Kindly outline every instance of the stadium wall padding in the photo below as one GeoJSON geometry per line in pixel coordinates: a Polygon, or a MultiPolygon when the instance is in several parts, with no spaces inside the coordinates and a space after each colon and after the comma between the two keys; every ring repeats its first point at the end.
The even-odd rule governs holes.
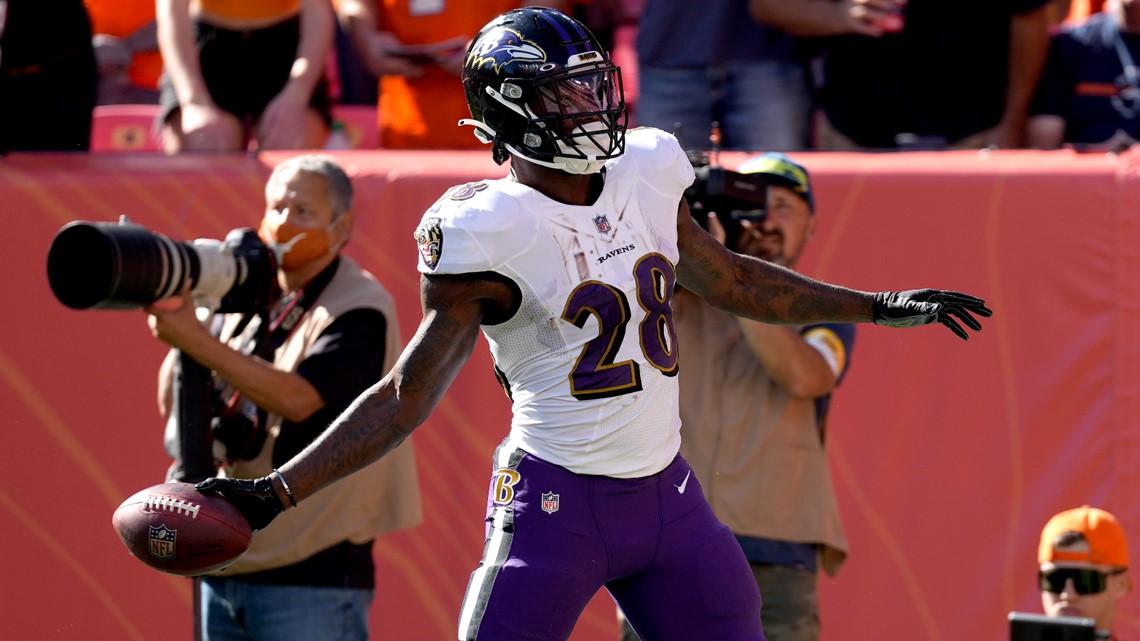
{"type": "MultiPolygon", "coordinates": [[[[984,296],[997,314],[966,343],[940,327],[895,330],[861,325],[847,379],[835,395],[828,431],[833,473],[851,546],[851,558],[836,578],[821,578],[824,640],[1004,641],[1008,610],[1039,611],[1034,557],[1040,527],[1056,511],[1088,503],[1116,512],[1140,556],[1140,154],[1116,156],[1067,152],[1000,151],[878,154],[798,153],[814,178],[820,229],[800,268],[810,275],[858,289],[950,288],[984,296]]],[[[14,154],[0,160],[0,211],[7,240],[0,245],[0,293],[4,317],[0,345],[0,593],[0,629],[4,638],[68,641],[191,640],[190,580],[161,574],[132,559],[112,532],[110,517],[120,500],[161,480],[167,466],[155,396],[155,373],[166,349],[150,335],[142,311],[74,311],[57,302],[47,283],[45,258],[55,232],[72,220],[115,221],[120,215],[176,239],[221,238],[233,227],[256,226],[262,211],[262,187],[270,168],[289,153],[256,156],[197,154],[169,158],[151,154],[14,154]]],[[[373,639],[408,641],[453,640],[462,592],[482,550],[483,514],[493,448],[506,435],[510,410],[482,343],[432,417],[414,435],[424,496],[425,524],[377,542],[378,589],[372,612],[373,639]]],[[[450,185],[506,173],[483,152],[335,152],[356,180],[358,225],[348,251],[396,295],[404,340],[415,331],[420,315],[413,230],[423,211],[450,185]]],[[[572,638],[576,641],[616,640],[613,603],[602,593],[591,602],[572,638]]],[[[1125,638],[1140,636],[1140,595],[1125,599],[1117,631],[1125,638]]],[[[730,168],[744,156],[725,153],[721,161],[730,168]]]]}

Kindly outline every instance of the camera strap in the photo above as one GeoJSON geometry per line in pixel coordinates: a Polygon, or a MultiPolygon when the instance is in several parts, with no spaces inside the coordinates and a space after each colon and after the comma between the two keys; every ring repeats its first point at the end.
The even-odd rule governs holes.
{"type": "Polygon", "coordinates": [[[270,316],[269,331],[269,342],[273,351],[280,347],[294,331],[299,323],[316,302],[336,273],[339,262],[339,257],[324,270],[303,287],[282,297],[280,301],[270,316]]]}
{"type": "MultiPolygon", "coordinates": [[[[235,335],[239,335],[247,329],[250,322],[256,317],[260,317],[260,321],[249,344],[249,351],[239,348],[241,352],[258,358],[272,364],[276,350],[282,346],[316,302],[336,273],[340,261],[338,257],[335,261],[303,287],[282,297],[268,314],[262,312],[248,315],[242,319],[235,330],[235,335]]],[[[234,388],[232,395],[224,400],[224,414],[229,415],[237,409],[241,393],[234,388]]],[[[259,419],[262,413],[259,409],[259,419]]]]}

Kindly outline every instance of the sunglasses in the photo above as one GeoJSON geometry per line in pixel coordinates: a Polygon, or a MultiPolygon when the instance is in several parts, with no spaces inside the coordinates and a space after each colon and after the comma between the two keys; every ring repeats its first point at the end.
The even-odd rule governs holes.
{"type": "Polygon", "coordinates": [[[1057,594],[1064,591],[1066,582],[1071,580],[1076,593],[1082,595],[1102,593],[1106,588],[1109,576],[1124,573],[1125,569],[1119,569],[1106,573],[1091,569],[1077,568],[1058,568],[1048,571],[1039,571],[1039,589],[1057,594]]]}

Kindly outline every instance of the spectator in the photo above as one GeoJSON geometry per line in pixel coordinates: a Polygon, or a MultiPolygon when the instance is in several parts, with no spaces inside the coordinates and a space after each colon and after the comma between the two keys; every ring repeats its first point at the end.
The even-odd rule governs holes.
{"type": "Polygon", "coordinates": [[[1023,147],[1027,113],[1044,62],[1048,39],[1047,0],[908,0],[751,0],[754,15],[761,21],[801,36],[834,36],[823,42],[820,112],[815,123],[816,148],[862,150],[869,149],[1023,147]]]}
{"type": "Polygon", "coordinates": [[[805,60],[792,37],[782,31],[759,24],[750,17],[747,0],[727,0],[705,3],[682,0],[645,0],[636,41],[639,89],[637,123],[676,133],[686,149],[706,148],[714,122],[719,122],[722,148],[746,150],[791,150],[806,148],[811,110],[810,85],[805,60]]]}
{"type": "MultiPolygon", "coordinates": [[[[825,445],[830,397],[849,367],[856,327],[846,322],[790,326],[765,324],[732,316],[683,289],[676,292],[673,303],[678,339],[687,357],[679,378],[682,449],[718,518],[733,531],[747,558],[764,601],[761,617],[767,641],[817,641],[820,629],[816,571],[821,567],[833,577],[847,556],[847,545],[828,467],[825,445]]],[[[751,158],[738,167],[739,172],[760,174],[770,182],[766,210],[722,212],[709,222],[715,236],[733,250],[793,269],[816,230],[813,192],[807,170],[782,154],[770,153],[751,158]]],[[[627,624],[623,624],[623,641],[638,639],[627,624]]]]}
{"type": "Polygon", "coordinates": [[[333,42],[333,15],[329,0],[285,0],[273,3],[241,3],[222,0],[157,0],[158,38],[165,66],[161,92],[163,144],[168,153],[187,151],[221,151],[246,150],[252,142],[260,149],[293,149],[322,147],[328,135],[330,100],[324,74],[326,59],[333,42]]]}
{"type": "MultiPolygon", "coordinates": [[[[284,294],[268,314],[219,314],[212,333],[198,321],[190,293],[147,306],[152,334],[214,373],[218,396],[213,446],[225,476],[242,478],[267,474],[308,445],[358,394],[392,366],[401,345],[394,300],[382,286],[340,251],[350,239],[355,218],[350,179],[329,157],[305,154],[277,165],[265,186],[266,207],[259,234],[272,249],[284,253],[276,276],[284,294]]],[[[375,587],[372,539],[387,532],[417,524],[421,515],[413,451],[408,442],[388,459],[322,491],[297,510],[257,534],[249,550],[221,573],[203,578],[201,624],[207,639],[253,639],[264,641],[327,639],[362,641],[367,638],[368,613],[375,587]]],[[[173,358],[167,358],[159,378],[161,410],[169,416],[173,399],[173,358]]],[[[168,433],[168,444],[178,440],[168,433]]]]}
{"type": "Polygon", "coordinates": [[[375,107],[379,102],[378,79],[369,69],[357,51],[350,37],[348,16],[341,10],[341,3],[345,0],[333,0],[332,3],[336,17],[335,51],[338,92],[334,92],[333,99],[337,104],[369,105],[375,107]]]}
{"type": "Polygon", "coordinates": [[[494,357],[496,374],[513,403],[510,432],[496,451],[489,480],[483,559],[471,576],[459,619],[459,639],[566,639],[592,596],[605,586],[638,630],[656,641],[722,640],[761,641],[759,591],[732,534],[714,516],[689,465],[680,455],[677,383],[679,351],[670,305],[675,282],[733,313],[773,322],[805,323],[828,319],[903,327],[939,322],[962,337],[982,326],[972,314],[991,315],[981,299],[932,289],[872,294],[819,282],[759,259],[732,253],[696,226],[682,195],[693,179],[693,168],[673,136],[646,126],[625,132],[623,98],[616,68],[586,27],[561,12],[539,7],[508,12],[485,26],[472,44],[461,76],[472,116],[467,120],[491,146],[493,161],[510,164],[510,177],[457,185],[427,210],[417,230],[423,318],[415,336],[390,372],[366,391],[305,451],[271,474],[255,480],[207,479],[196,487],[232,501],[258,531],[290,506],[387,454],[429,417],[484,333],[494,357]]]}
{"type": "Polygon", "coordinates": [[[1039,571],[1039,586],[1044,614],[1051,617],[1069,616],[1095,619],[1099,638],[1110,639],[1118,602],[1131,590],[1128,547],[1123,528],[1113,515],[1105,511],[1086,505],[1059,513],[1049,520],[1042,531],[1038,553],[1039,571]]]}
{"type": "Polygon", "coordinates": [[[158,81],[162,71],[162,59],[158,47],[154,0],[84,0],[92,22],[93,44],[99,69],[99,86],[97,104],[158,104],[158,81]]]}
{"type": "Polygon", "coordinates": [[[1052,40],[1047,61],[1029,123],[1028,145],[1037,148],[1057,148],[1063,144],[1118,149],[1134,144],[1140,136],[1140,70],[1134,61],[1140,60],[1140,0],[1108,0],[1103,11],[1093,15],[1083,23],[1066,25],[1052,40]]]}
{"type": "Polygon", "coordinates": [[[1103,9],[1106,0],[1057,0],[1057,4],[1063,9],[1064,19],[1065,22],[1080,22],[1103,9]]]}
{"type": "MultiPolygon", "coordinates": [[[[1048,17],[1048,21],[1051,26],[1059,25],[1071,19],[1073,15],[1077,13],[1078,9],[1075,3],[1065,0],[1050,0],[1047,7],[1048,17]]],[[[1081,20],[1087,18],[1087,15],[1078,19],[1081,20]]]]}
{"type": "MultiPolygon", "coordinates": [[[[476,32],[491,19],[499,14],[529,4],[518,0],[484,0],[477,2],[409,2],[405,0],[339,0],[338,15],[359,55],[371,73],[380,78],[378,113],[380,146],[386,148],[476,148],[483,145],[466,129],[456,123],[469,115],[463,96],[456,89],[468,44],[476,32]]],[[[543,4],[558,6],[558,1],[543,4]]]]}
{"type": "Polygon", "coordinates": [[[18,1],[0,3],[0,154],[12,151],[87,151],[90,147],[92,120],[97,88],[97,72],[89,18],[81,0],[62,0],[55,2],[18,1]]]}
{"type": "Polygon", "coordinates": [[[626,8],[627,0],[565,0],[562,4],[566,5],[562,10],[570,15],[583,24],[592,32],[606,51],[613,52],[615,45],[615,30],[627,21],[626,14],[626,8]]]}

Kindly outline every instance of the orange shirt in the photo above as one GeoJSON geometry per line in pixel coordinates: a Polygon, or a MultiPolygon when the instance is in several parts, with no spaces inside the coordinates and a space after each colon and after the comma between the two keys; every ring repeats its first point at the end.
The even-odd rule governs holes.
{"type": "Polygon", "coordinates": [[[258,20],[292,16],[299,11],[301,0],[198,0],[201,10],[211,15],[238,20],[258,20]]]}
{"type": "MultiPolygon", "coordinates": [[[[378,116],[381,146],[387,148],[484,148],[473,135],[471,127],[458,127],[458,119],[470,117],[459,76],[430,65],[419,79],[389,76],[381,77],[378,116]]],[[[523,5],[519,0],[381,0],[379,16],[380,30],[394,33],[403,44],[418,45],[440,42],[461,36],[469,41],[489,21],[500,14],[523,5]]]]}
{"type": "Polygon", "coordinates": [[[1069,14],[1064,18],[1066,22],[1078,23],[1083,21],[1093,14],[1100,12],[1103,8],[1104,0],[1073,0],[1070,4],[1069,14]]]}
{"type": "MultiPolygon", "coordinates": [[[[125,38],[155,20],[155,0],[84,0],[91,20],[93,34],[104,34],[121,38],[125,38]]],[[[156,50],[134,53],[128,73],[133,84],[139,87],[150,89],[157,88],[163,65],[160,53],[156,50]]]]}

